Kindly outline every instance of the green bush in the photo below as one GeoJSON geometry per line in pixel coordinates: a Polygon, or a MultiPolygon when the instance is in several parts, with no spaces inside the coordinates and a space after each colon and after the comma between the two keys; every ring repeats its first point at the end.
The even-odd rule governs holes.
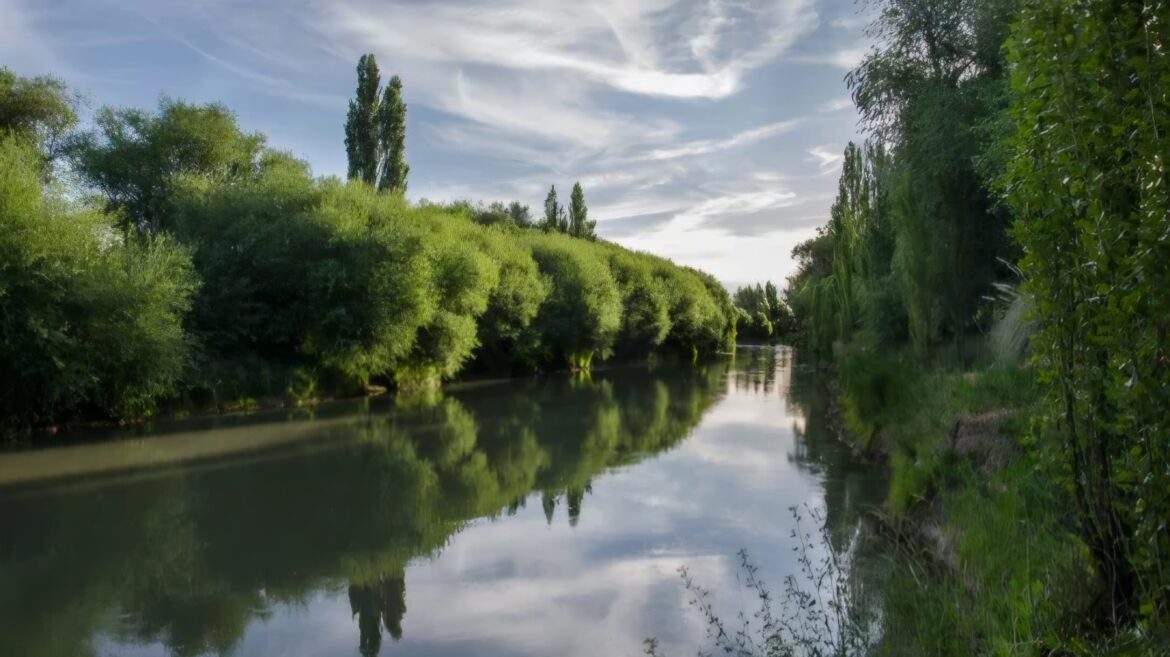
{"type": "Polygon", "coordinates": [[[627,251],[614,247],[608,249],[609,264],[621,296],[623,308],[621,326],[617,340],[616,352],[624,356],[645,356],[662,344],[668,334],[672,325],[667,296],[660,279],[655,277],[653,271],[654,259],[646,255],[627,251]]]}
{"type": "Polygon", "coordinates": [[[6,376],[0,384],[0,424],[9,430],[25,429],[83,411],[110,417],[130,417],[151,414],[158,399],[172,392],[188,361],[188,345],[181,323],[196,285],[188,255],[166,237],[124,239],[109,216],[95,211],[75,208],[69,202],[46,195],[41,186],[41,156],[12,137],[0,138],[0,356],[6,376]]]}
{"type": "Polygon", "coordinates": [[[605,358],[609,356],[621,325],[621,297],[607,263],[597,255],[599,247],[587,241],[574,239],[563,235],[532,232],[524,235],[541,272],[550,279],[550,293],[535,320],[529,343],[535,347],[538,362],[547,365],[561,364],[578,369],[588,369],[594,357],[605,358]]]}

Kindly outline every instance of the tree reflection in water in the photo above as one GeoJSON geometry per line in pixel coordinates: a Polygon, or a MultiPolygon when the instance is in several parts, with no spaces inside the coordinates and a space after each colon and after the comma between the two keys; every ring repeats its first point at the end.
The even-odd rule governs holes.
{"type": "MultiPolygon", "coordinates": [[[[122,474],[79,478],[0,491],[0,632],[7,655],[94,656],[99,635],[129,643],[161,643],[174,655],[225,654],[238,645],[250,623],[269,617],[276,605],[305,604],[316,592],[344,587],[358,630],[361,655],[379,654],[385,633],[399,640],[406,611],[405,570],[412,559],[435,556],[470,520],[516,514],[532,495],[539,495],[550,523],[562,499],[571,527],[579,523],[593,479],[610,467],[632,463],[680,443],[722,393],[721,383],[729,365],[726,360],[693,367],[628,368],[594,373],[593,378],[503,384],[397,398],[390,410],[360,412],[347,423],[325,425],[316,439],[228,458],[122,474]]],[[[281,430],[264,424],[256,430],[281,430]]]]}

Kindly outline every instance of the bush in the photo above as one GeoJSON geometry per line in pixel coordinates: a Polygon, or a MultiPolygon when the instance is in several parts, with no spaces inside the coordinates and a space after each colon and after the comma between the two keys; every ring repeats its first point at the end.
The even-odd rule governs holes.
{"type": "Polygon", "coordinates": [[[0,382],[0,423],[8,430],[24,430],[83,410],[109,417],[129,417],[151,414],[158,399],[172,392],[188,361],[188,346],[181,323],[196,285],[188,255],[166,237],[125,240],[107,214],[75,208],[63,200],[45,196],[41,183],[42,159],[30,148],[8,137],[0,139],[0,300],[0,361],[4,372],[14,373],[0,382]]]}
{"type": "Polygon", "coordinates": [[[562,364],[577,369],[588,369],[594,357],[605,358],[609,356],[621,325],[621,297],[613,277],[605,261],[597,256],[598,247],[588,242],[556,234],[532,233],[525,236],[541,272],[550,279],[550,293],[534,322],[529,344],[535,347],[537,361],[545,365],[562,364]]]}
{"type": "Polygon", "coordinates": [[[672,323],[670,318],[667,294],[660,281],[653,273],[654,261],[651,257],[613,247],[608,249],[609,264],[620,293],[623,308],[621,326],[617,339],[616,351],[623,356],[645,356],[661,345],[669,333],[672,323]]]}

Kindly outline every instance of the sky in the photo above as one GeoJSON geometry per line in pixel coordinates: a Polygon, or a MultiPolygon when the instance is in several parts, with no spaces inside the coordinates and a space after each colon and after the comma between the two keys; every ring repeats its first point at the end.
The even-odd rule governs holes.
{"type": "Polygon", "coordinates": [[[235,112],[243,129],[265,132],[271,145],[308,160],[317,175],[345,175],[343,124],[360,54],[374,52],[384,77],[400,75],[408,108],[407,158],[411,166],[408,195],[413,200],[521,200],[538,216],[550,184],[566,201],[573,182],[580,181],[599,236],[710,272],[730,287],[767,279],[780,281],[793,271],[790,250],[826,221],[835,192],[843,149],[860,131],[843,77],[866,51],[864,7],[849,0],[0,0],[0,64],[24,75],[54,74],[83,95],[87,113],[105,105],[153,108],[162,95],[194,102],[222,102],[235,112]]]}

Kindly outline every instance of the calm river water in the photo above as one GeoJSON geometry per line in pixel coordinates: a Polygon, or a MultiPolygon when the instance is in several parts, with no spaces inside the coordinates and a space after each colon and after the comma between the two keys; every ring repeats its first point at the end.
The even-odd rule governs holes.
{"type": "Polygon", "coordinates": [[[330,405],[310,411],[179,422],[115,436],[114,440],[0,454],[0,657],[115,655],[349,656],[354,655],[640,655],[645,637],[656,636],[667,654],[691,655],[704,644],[705,628],[676,572],[680,565],[713,594],[718,609],[751,608],[751,595],[738,584],[738,550],[746,549],[770,585],[798,572],[792,547],[793,505],[825,510],[832,542],[817,549],[843,549],[866,507],[878,503],[884,487],[876,474],[854,461],[825,425],[825,390],[813,375],[795,367],[788,349],[742,348],[735,357],[693,367],[617,367],[572,381],[568,375],[460,387],[419,396],[330,405]]]}

